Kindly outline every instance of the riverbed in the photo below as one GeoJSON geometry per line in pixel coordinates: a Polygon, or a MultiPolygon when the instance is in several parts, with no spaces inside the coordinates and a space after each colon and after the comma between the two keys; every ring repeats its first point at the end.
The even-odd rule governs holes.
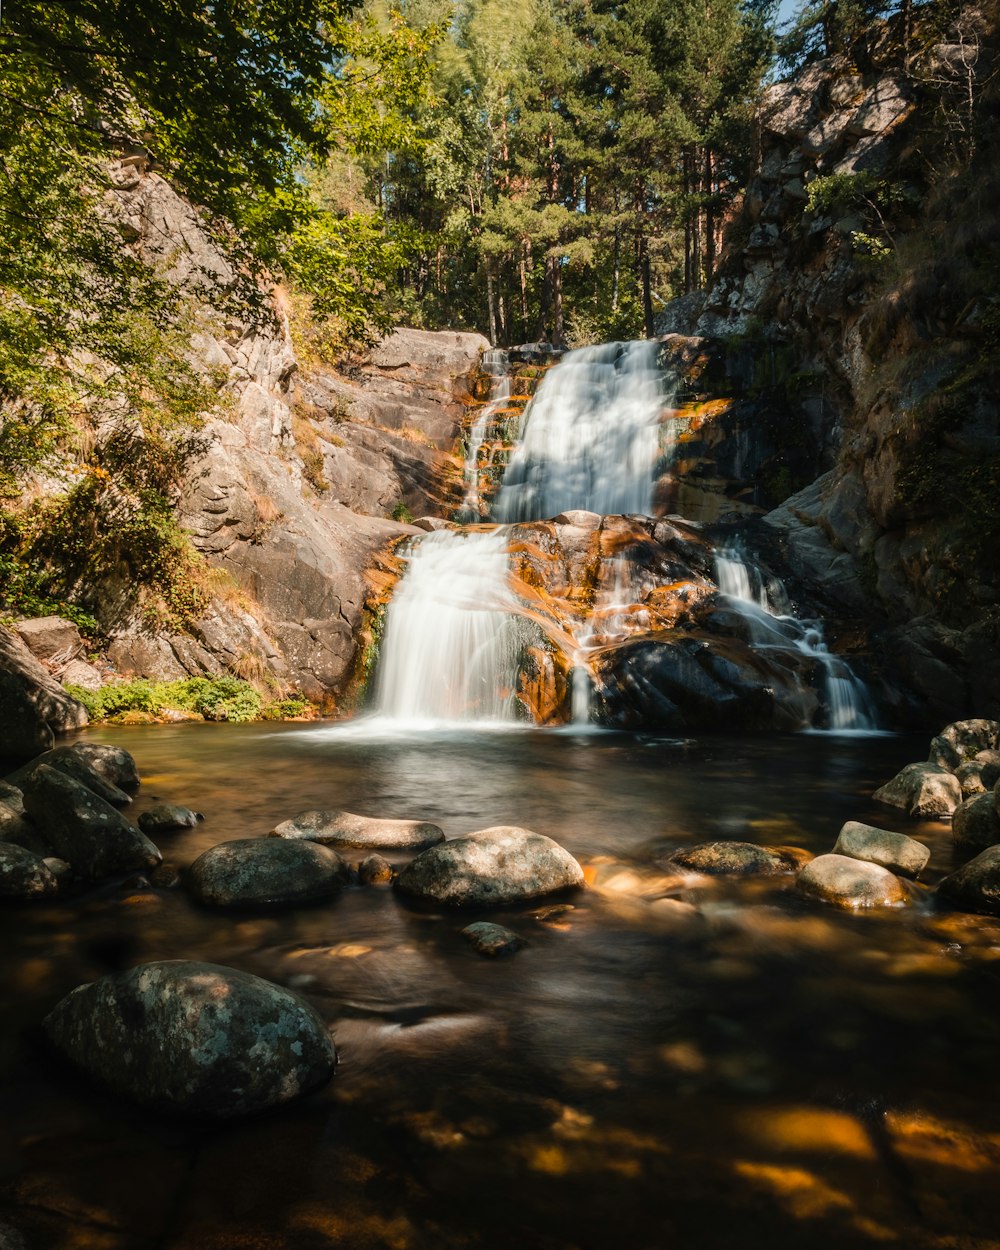
{"type": "Polygon", "coordinates": [[[870,793],[906,762],[926,756],[926,737],[809,735],[680,739],[525,729],[385,732],[377,725],[201,725],[93,729],[87,739],[121,743],[134,753],[144,780],[130,816],[159,801],[186,803],[206,816],[196,828],[159,839],[165,859],[180,869],[220,840],[264,835],[278,822],[314,806],[436,822],[449,837],[505,823],[551,835],[584,864],[590,888],[573,896],[489,915],[522,935],[527,945],[509,959],[482,959],[459,933],[469,918],[406,907],[388,887],[350,888],[330,904],[262,915],[199,909],[180,888],[152,888],[141,879],[100,889],[77,901],[0,912],[4,1013],[0,1028],[0,1217],[21,1231],[29,1250],[356,1250],[656,1250],[716,1247],[998,1246],[1000,923],[936,910],[922,886],[907,911],[854,916],[799,899],[788,876],[758,881],[681,877],[667,864],[671,849],[721,837],[828,852],[847,818],[907,831],[931,846],[930,885],[952,867],[948,825],[913,821],[871,803],[870,793]],[[74,986],[114,969],[163,958],[201,958],[253,972],[305,993],[333,1028],[341,1063],[327,1088],[277,1113],[223,1128],[163,1121],[97,1091],[46,1053],[36,1028],[48,1009],[74,986]]]}

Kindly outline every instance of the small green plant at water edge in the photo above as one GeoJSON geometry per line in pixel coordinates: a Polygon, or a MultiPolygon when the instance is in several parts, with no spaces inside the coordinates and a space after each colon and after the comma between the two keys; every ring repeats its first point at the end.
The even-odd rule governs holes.
{"type": "Polygon", "coordinates": [[[261,693],[250,683],[231,676],[216,678],[196,677],[169,682],[157,682],[144,679],[112,683],[95,692],[67,685],[68,692],[85,706],[92,720],[110,720],[136,711],[155,715],[169,710],[196,713],[208,720],[243,723],[260,719],[278,720],[301,716],[312,706],[300,696],[277,701],[265,707],[261,693]]]}
{"type": "Polygon", "coordinates": [[[412,522],[414,518],[412,512],[405,503],[399,501],[392,509],[390,514],[392,519],[399,522],[408,524],[412,522]]]}

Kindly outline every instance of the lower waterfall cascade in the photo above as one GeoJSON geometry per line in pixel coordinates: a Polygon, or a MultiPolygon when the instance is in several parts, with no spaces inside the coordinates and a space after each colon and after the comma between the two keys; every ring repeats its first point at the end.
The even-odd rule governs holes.
{"type": "MultiPolygon", "coordinates": [[[[624,538],[604,551],[598,542],[593,592],[567,610],[556,633],[546,641],[544,617],[517,593],[510,551],[525,549],[524,529],[552,524],[547,517],[574,525],[574,513],[653,525],[653,483],[671,462],[670,414],[673,390],[659,361],[660,344],[656,340],[585,348],[567,353],[547,372],[525,411],[493,509],[494,523],[465,530],[438,530],[408,541],[400,550],[406,568],[388,606],[375,679],[374,714],[395,722],[500,724],[532,719],[518,693],[522,655],[531,644],[561,654],[565,674],[562,717],[577,728],[598,722],[610,691],[597,670],[609,647],[661,636],[665,623],[654,607],[665,588],[634,559],[624,538]]],[[[689,593],[697,603],[711,594],[741,620],[740,636],[758,664],[758,695],[764,697],[768,672],[793,689],[782,698],[804,728],[865,732],[878,725],[871,697],[848,663],[828,650],[822,621],[794,617],[784,585],[752,562],[737,544],[712,550],[707,571],[670,573],[683,600],[689,593]]],[[[507,405],[512,394],[508,355],[495,349],[483,357],[491,392],[469,428],[461,521],[481,519],[477,460],[491,419],[507,405]]]]}

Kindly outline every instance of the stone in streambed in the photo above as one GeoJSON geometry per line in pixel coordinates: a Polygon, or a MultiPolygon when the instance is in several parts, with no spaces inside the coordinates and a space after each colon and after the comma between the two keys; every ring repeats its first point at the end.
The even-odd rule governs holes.
{"type": "Polygon", "coordinates": [[[548,837],[516,827],[499,826],[447,841],[421,853],[399,873],[395,887],[402,893],[420,900],[458,907],[484,907],[504,905],[541,897],[551,893],[583,885],[584,877],[581,867],[569,853],[548,837]]]}
{"type": "Polygon", "coordinates": [[[0,901],[28,901],[52,895],[58,892],[59,884],[56,876],[40,857],[19,846],[7,843],[0,843],[0,901]]]}
{"type": "Polygon", "coordinates": [[[885,830],[854,821],[844,823],[832,853],[875,864],[888,870],[913,878],[918,877],[930,858],[930,850],[925,845],[905,835],[885,830]]]}
{"type": "Polygon", "coordinates": [[[74,744],[75,752],[104,778],[121,789],[131,791],[139,788],[140,780],[134,757],[124,748],[109,744],[79,743],[74,744]]]}
{"type": "Polygon", "coordinates": [[[290,1101],[329,1079],[337,1058],[323,1021],[305,1000],[258,977],[218,965],[189,961],[169,961],[143,965],[77,988],[57,1005],[43,1023],[48,1039],[73,1063],[120,1095],[167,1112],[223,1119],[254,1113],[290,1101]]]}
{"type": "Polygon", "coordinates": [[[462,934],[480,955],[491,957],[512,954],[524,945],[524,941],[518,934],[503,926],[487,922],[476,922],[464,928],[462,934]]]}
{"type": "Polygon", "coordinates": [[[936,763],[922,762],[907,765],[889,782],[873,794],[875,801],[904,810],[908,815],[930,818],[951,815],[962,801],[962,791],[960,782],[948,769],[936,763]]]}
{"type": "Polygon", "coordinates": [[[982,719],[971,719],[950,724],[931,742],[929,760],[953,772],[963,763],[974,758],[980,753],[986,751],[996,751],[1000,746],[1000,722],[982,719]]]}
{"type": "Polygon", "coordinates": [[[395,875],[395,871],[392,864],[382,856],[374,854],[362,859],[358,866],[358,873],[359,883],[363,886],[367,886],[391,883],[395,875]]]}
{"type": "Polygon", "coordinates": [[[269,838],[228,840],[206,851],[192,863],[186,874],[187,886],[197,900],[207,905],[225,907],[254,906],[285,906],[328,898],[349,882],[350,870],[345,861],[334,851],[309,841],[286,841],[269,838]]]}
{"type": "Polygon", "coordinates": [[[162,857],[155,845],[124,818],[120,812],[77,781],[45,764],[33,769],[24,783],[24,808],[51,853],[69,862],[82,878],[93,880],[154,868],[162,857]]]}
{"type": "Polygon", "coordinates": [[[140,814],[137,821],[139,827],[145,834],[154,835],[194,827],[204,818],[202,814],[181,806],[169,804],[161,804],[140,814]]]}
{"type": "Polygon", "coordinates": [[[680,850],[670,856],[668,862],[689,871],[710,875],[773,875],[795,871],[799,867],[796,857],[791,853],[747,842],[731,841],[715,841],[680,850]]]}
{"type": "Polygon", "coordinates": [[[106,802],[116,807],[128,806],[132,801],[130,795],[113,783],[95,769],[87,757],[76,745],[58,747],[45,753],[8,776],[8,782],[24,790],[26,782],[38,766],[47,765],[84,786],[106,802]]]}
{"type": "Polygon", "coordinates": [[[988,791],[968,798],[957,808],[953,816],[952,835],[956,849],[968,855],[974,855],[1000,842],[1000,815],[997,811],[993,791],[988,791]]]}
{"type": "Polygon", "coordinates": [[[799,874],[796,883],[799,892],[846,909],[865,909],[900,906],[908,903],[908,895],[904,886],[894,874],[877,865],[838,854],[827,854],[812,860],[799,874]]]}
{"type": "Polygon", "coordinates": [[[362,816],[347,812],[326,810],[311,810],[276,826],[270,836],[279,838],[305,840],[327,845],[362,848],[422,850],[444,841],[444,833],[439,827],[424,821],[384,819],[362,816]]]}
{"type": "Polygon", "coordinates": [[[30,760],[53,747],[54,743],[53,731],[31,698],[22,679],[18,674],[0,669],[0,759],[20,763],[30,760]]]}
{"type": "Polygon", "coordinates": [[[981,914],[1000,915],[1000,844],[988,848],[939,883],[938,895],[959,909],[981,914]]]}

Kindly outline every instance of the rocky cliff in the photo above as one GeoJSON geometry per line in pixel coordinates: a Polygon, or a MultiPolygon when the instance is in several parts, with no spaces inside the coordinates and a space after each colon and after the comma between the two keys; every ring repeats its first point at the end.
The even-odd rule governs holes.
{"type": "Polygon", "coordinates": [[[963,6],[950,26],[926,24],[909,47],[887,26],[862,65],[841,55],[811,64],[793,80],[769,87],[759,115],[759,162],[713,288],[668,308],[662,327],[754,353],[757,390],[779,409],[787,448],[811,444],[822,474],[806,484],[791,454],[788,475],[772,477],[769,503],[778,503],[773,486],[801,487],[766,517],[776,544],[785,547],[796,572],[823,594],[879,621],[883,662],[920,700],[919,716],[995,715],[1000,710],[996,498],[1000,477],[1000,349],[996,297],[1000,231],[996,209],[997,7],[963,6]]]}

